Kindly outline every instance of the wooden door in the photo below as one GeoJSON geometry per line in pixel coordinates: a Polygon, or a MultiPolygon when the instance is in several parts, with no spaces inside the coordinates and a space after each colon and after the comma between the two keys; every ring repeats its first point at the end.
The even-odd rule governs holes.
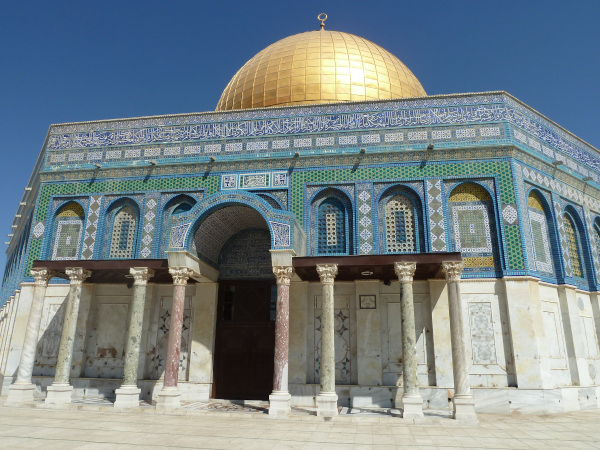
{"type": "Polygon", "coordinates": [[[271,282],[224,281],[220,283],[215,352],[215,372],[213,398],[267,400],[272,388],[274,361],[274,327],[276,300],[276,285],[271,282]]]}

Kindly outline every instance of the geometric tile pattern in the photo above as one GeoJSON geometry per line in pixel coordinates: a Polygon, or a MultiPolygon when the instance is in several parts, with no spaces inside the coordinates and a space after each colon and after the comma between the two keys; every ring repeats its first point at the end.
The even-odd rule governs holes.
{"type": "Polygon", "coordinates": [[[142,246],[139,255],[142,259],[150,258],[152,254],[152,247],[155,228],[155,220],[157,216],[156,212],[158,204],[159,194],[158,192],[151,192],[146,195],[142,232],[142,240],[141,238],[142,246]]]}
{"type": "Polygon", "coordinates": [[[517,211],[515,205],[511,204],[506,204],[508,205],[503,205],[502,214],[503,219],[506,224],[512,225],[516,223],[518,219],[518,216],[517,211]]]}
{"type": "Polygon", "coordinates": [[[37,222],[33,229],[33,236],[37,239],[39,239],[44,233],[45,227],[44,223],[40,221],[41,222],[37,222]]]}
{"type": "Polygon", "coordinates": [[[98,229],[99,213],[101,209],[102,199],[102,195],[91,195],[86,226],[84,235],[84,239],[81,258],[85,260],[92,259],[94,252],[95,243],[98,229]]]}
{"type": "Polygon", "coordinates": [[[372,254],[374,247],[373,243],[372,200],[372,184],[368,183],[359,183],[357,186],[357,200],[356,200],[358,215],[358,224],[357,222],[359,240],[358,253],[361,254],[372,254]]]}
{"type": "Polygon", "coordinates": [[[435,252],[447,252],[446,233],[443,206],[443,183],[441,179],[435,180],[426,180],[427,202],[427,207],[429,219],[430,235],[431,249],[435,252]]]}

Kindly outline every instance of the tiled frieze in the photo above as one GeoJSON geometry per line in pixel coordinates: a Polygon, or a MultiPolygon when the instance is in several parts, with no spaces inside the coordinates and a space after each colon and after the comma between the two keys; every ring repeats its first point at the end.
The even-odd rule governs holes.
{"type": "Polygon", "coordinates": [[[447,242],[445,220],[444,214],[443,191],[443,181],[440,179],[428,179],[424,181],[427,194],[427,210],[429,225],[431,250],[434,252],[447,252],[447,242]]]}
{"type": "Polygon", "coordinates": [[[90,198],[88,211],[81,256],[82,259],[93,259],[96,236],[98,231],[100,214],[102,202],[102,195],[92,195],[90,198]]]}
{"type": "MultiPolygon", "coordinates": [[[[600,162],[595,151],[525,105],[505,94],[492,92],[485,94],[472,94],[379,102],[331,105],[290,108],[274,108],[266,113],[262,111],[234,111],[226,113],[212,113],[86,123],[52,126],[47,149],[102,147],[118,145],[145,145],[155,142],[171,142],[208,139],[238,139],[244,137],[350,130],[398,127],[448,125],[455,123],[486,123],[508,121],[539,140],[556,148],[587,166],[599,168],[600,162]]],[[[482,137],[497,137],[493,126],[485,126],[482,137]]],[[[445,135],[437,132],[433,140],[445,135]]]]}

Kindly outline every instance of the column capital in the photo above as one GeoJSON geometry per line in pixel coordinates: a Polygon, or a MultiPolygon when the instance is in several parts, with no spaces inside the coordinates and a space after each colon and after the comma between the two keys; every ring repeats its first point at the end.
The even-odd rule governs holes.
{"type": "Polygon", "coordinates": [[[186,267],[173,267],[169,268],[169,272],[172,276],[174,285],[183,285],[183,286],[187,285],[187,282],[193,273],[193,271],[186,267]]]}
{"type": "Polygon", "coordinates": [[[81,267],[69,267],[65,269],[65,274],[69,277],[71,285],[81,285],[85,279],[91,276],[91,271],[84,269],[81,267]]]}
{"type": "Polygon", "coordinates": [[[442,264],[442,271],[445,275],[447,281],[460,281],[461,275],[464,268],[464,263],[461,261],[443,261],[442,264]]]}
{"type": "Polygon", "coordinates": [[[130,267],[130,273],[134,279],[134,285],[139,285],[143,286],[147,285],[148,281],[154,274],[154,270],[150,269],[146,267],[130,267]]]}
{"type": "Polygon", "coordinates": [[[54,272],[49,271],[47,268],[38,268],[31,268],[30,273],[34,278],[34,285],[39,286],[47,286],[49,279],[55,276],[54,272]]]}
{"type": "Polygon", "coordinates": [[[292,266],[273,266],[273,272],[276,277],[278,285],[290,285],[291,276],[293,275],[294,271],[292,266]]]}
{"type": "Polygon", "coordinates": [[[322,284],[333,284],[335,277],[338,272],[338,268],[337,264],[324,264],[320,265],[316,265],[316,269],[319,275],[322,284]]]}
{"type": "Polygon", "coordinates": [[[394,265],[395,274],[396,274],[400,282],[412,282],[413,280],[414,274],[416,270],[416,262],[395,262],[394,265]]]}

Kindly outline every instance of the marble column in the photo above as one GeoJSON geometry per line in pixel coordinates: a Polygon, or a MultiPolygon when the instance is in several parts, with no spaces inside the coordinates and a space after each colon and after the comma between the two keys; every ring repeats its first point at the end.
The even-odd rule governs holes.
{"type": "Polygon", "coordinates": [[[338,270],[336,263],[326,265],[317,265],[316,268],[322,283],[322,300],[321,333],[320,391],[316,399],[318,416],[331,417],[338,415],[337,402],[338,398],[335,388],[335,374],[334,317],[334,280],[338,270]]]}
{"type": "Polygon", "coordinates": [[[474,404],[474,398],[470,389],[469,371],[467,360],[463,318],[463,308],[460,290],[460,279],[464,264],[463,262],[442,262],[442,270],[445,274],[447,282],[452,353],[453,374],[454,380],[453,413],[454,418],[460,420],[477,420],[474,404]]]}
{"type": "Polygon", "coordinates": [[[10,388],[6,403],[17,403],[30,402],[34,400],[34,396],[35,386],[32,382],[32,376],[36,353],[44,302],[48,280],[54,275],[45,268],[34,268],[29,271],[34,278],[34,290],[25,335],[16,382],[10,388]]]}
{"type": "Polygon", "coordinates": [[[73,352],[83,281],[91,275],[91,272],[80,267],[65,268],[66,275],[70,278],[70,287],[64,316],[54,381],[52,385],[47,388],[46,404],[59,404],[70,403],[73,389],[69,382],[73,352]]]}
{"type": "Polygon", "coordinates": [[[410,419],[420,419],[424,417],[422,407],[423,400],[419,392],[418,384],[417,369],[416,339],[415,324],[413,289],[413,279],[416,268],[416,263],[412,262],[396,262],[394,265],[395,272],[398,277],[401,287],[401,297],[400,301],[402,338],[403,388],[402,404],[403,414],[403,418],[410,419]]]}
{"type": "Polygon", "coordinates": [[[181,392],[177,387],[180,358],[180,352],[183,323],[183,316],[186,286],[189,278],[193,274],[191,270],[185,267],[173,267],[168,269],[173,279],[174,290],[173,294],[169,332],[165,368],[164,382],[163,387],[158,396],[156,409],[175,409],[181,406],[181,392]]]}
{"type": "Polygon", "coordinates": [[[291,396],[288,390],[289,337],[289,300],[290,282],[293,271],[293,266],[274,266],[273,271],[276,277],[277,283],[277,296],[275,330],[275,345],[274,364],[273,391],[269,397],[270,407],[269,405],[269,415],[286,415],[291,413],[290,404],[291,396]]]}
{"type": "Polygon", "coordinates": [[[127,336],[125,346],[124,371],[123,380],[121,387],[115,391],[116,395],[114,406],[118,408],[130,408],[139,406],[139,395],[141,392],[137,385],[138,366],[140,355],[140,350],[147,286],[148,280],[154,275],[154,271],[145,267],[135,267],[130,269],[130,273],[134,279],[133,297],[129,308],[128,317],[128,325],[127,336]]]}

